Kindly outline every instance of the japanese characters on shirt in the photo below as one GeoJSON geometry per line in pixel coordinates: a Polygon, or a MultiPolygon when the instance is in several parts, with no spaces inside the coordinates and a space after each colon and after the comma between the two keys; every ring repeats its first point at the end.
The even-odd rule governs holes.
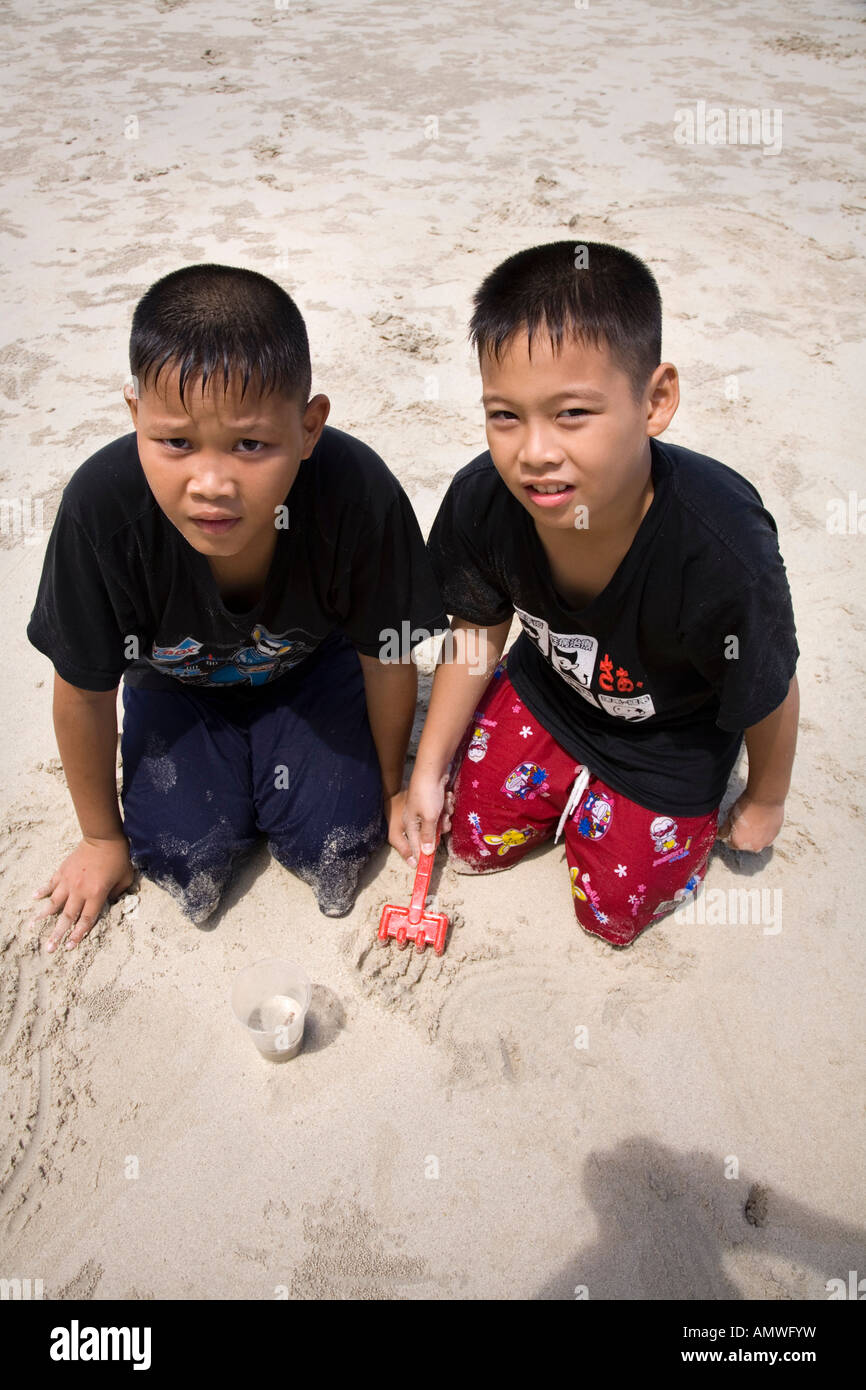
{"type": "Polygon", "coordinates": [[[602,653],[600,660],[598,639],[590,635],[552,632],[547,621],[516,606],[515,610],[528,637],[560,677],[589,703],[614,717],[633,722],[645,720],[656,713],[650,693],[642,690],[643,681],[633,680],[626,667],[618,664],[607,650],[602,653]],[[591,688],[595,676],[595,693],[591,688]]]}

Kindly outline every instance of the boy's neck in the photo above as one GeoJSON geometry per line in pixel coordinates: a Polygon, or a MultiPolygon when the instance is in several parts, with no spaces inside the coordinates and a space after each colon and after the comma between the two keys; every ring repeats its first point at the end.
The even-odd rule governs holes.
{"type": "Polygon", "coordinates": [[[270,569],[277,541],[277,533],[274,528],[270,533],[264,547],[258,549],[250,558],[245,552],[229,557],[208,556],[207,560],[220,592],[261,592],[265,585],[270,569]]]}

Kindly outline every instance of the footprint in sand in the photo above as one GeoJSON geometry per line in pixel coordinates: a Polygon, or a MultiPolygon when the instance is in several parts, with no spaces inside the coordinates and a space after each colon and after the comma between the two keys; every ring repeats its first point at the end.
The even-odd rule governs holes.
{"type": "Polygon", "coordinates": [[[573,1083],[575,1070],[574,1029],[575,995],[549,967],[514,954],[499,959],[467,962],[462,973],[441,1002],[437,1020],[437,1037],[447,1063],[446,1083],[463,1091],[496,1085],[514,1085],[562,1074],[573,1083]]]}

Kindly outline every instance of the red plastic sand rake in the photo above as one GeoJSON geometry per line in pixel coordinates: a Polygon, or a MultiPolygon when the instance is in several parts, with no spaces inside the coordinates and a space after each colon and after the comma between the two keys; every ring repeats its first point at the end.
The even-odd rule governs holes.
{"type": "Polygon", "coordinates": [[[434,859],[440,836],[437,830],[432,854],[420,852],[411,900],[409,907],[386,904],[382,911],[377,939],[380,945],[387,945],[388,938],[396,938],[399,950],[405,949],[409,939],[414,941],[417,953],[422,953],[428,944],[432,944],[437,955],[443,955],[449,918],[444,914],[424,910],[434,859]]]}

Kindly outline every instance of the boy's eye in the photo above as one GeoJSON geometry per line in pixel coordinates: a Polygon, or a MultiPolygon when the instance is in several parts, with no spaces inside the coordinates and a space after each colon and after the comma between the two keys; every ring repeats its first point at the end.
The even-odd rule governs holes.
{"type": "MultiPolygon", "coordinates": [[[[267,447],[264,443],[260,441],[249,439],[242,439],[238,441],[238,447],[243,446],[252,446],[240,448],[242,453],[252,453],[257,452],[267,447]]],[[[185,438],[181,437],[177,438],[165,439],[158,441],[172,451],[185,451],[184,446],[188,445],[189,441],[185,438]]]]}
{"type": "MultiPolygon", "coordinates": [[[[517,418],[514,413],[505,410],[491,411],[488,417],[492,420],[512,420],[517,418]]],[[[558,413],[571,418],[577,418],[592,413],[583,408],[566,408],[558,413]]]]}

